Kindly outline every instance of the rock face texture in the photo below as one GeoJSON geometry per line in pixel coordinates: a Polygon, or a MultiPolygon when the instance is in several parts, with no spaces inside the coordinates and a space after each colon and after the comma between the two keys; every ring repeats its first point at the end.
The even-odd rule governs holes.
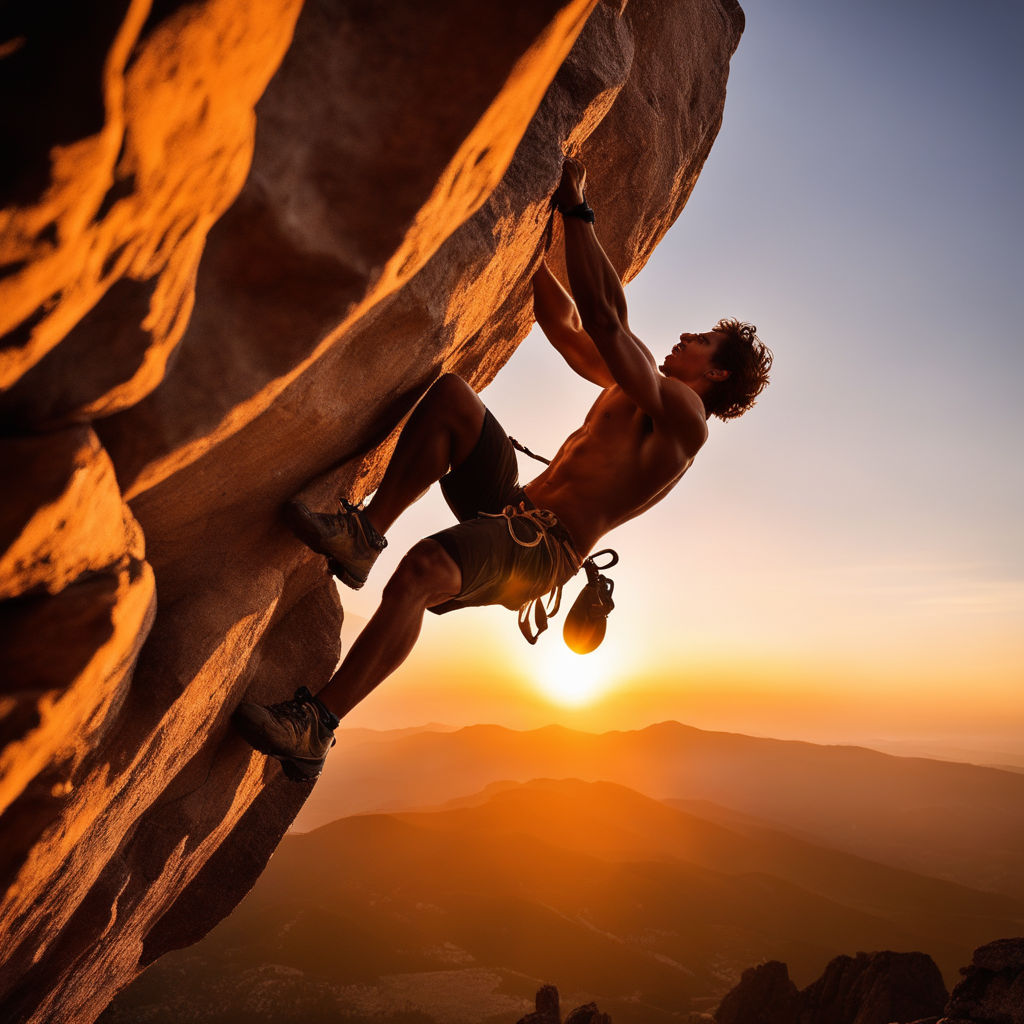
{"type": "Polygon", "coordinates": [[[740,982],[722,1001],[715,1015],[716,1024],[888,1024],[917,1021],[924,1018],[936,1020],[946,1003],[947,993],[939,970],[930,957],[922,953],[879,952],[837,957],[829,963],[822,977],[799,993],[791,981],[785,964],[773,962],[745,971],[740,982]]]}
{"type": "Polygon", "coordinates": [[[729,60],[743,27],[735,0],[528,1],[512,4],[390,2],[118,0],[102,7],[72,4],[59,20],[28,1],[5,5],[0,22],[0,127],[19,158],[0,165],[0,444],[5,496],[0,516],[0,823],[2,850],[0,1003],[10,1021],[87,1021],[157,955],[198,939],[246,893],[307,793],[230,733],[227,718],[242,697],[282,699],[302,682],[317,690],[337,662],[341,605],[325,566],[287,535],[277,510],[301,486],[314,504],[375,487],[401,419],[440,372],[457,371],[479,388],[496,374],[531,326],[530,286],[564,146],[582,154],[605,248],[625,279],[635,276],[685,203],[720,125],[729,60]]]}
{"type": "Polygon", "coordinates": [[[962,978],[951,994],[942,1024],[1024,1024],[1024,938],[1001,939],[975,950],[971,965],[961,970],[962,978]]]}

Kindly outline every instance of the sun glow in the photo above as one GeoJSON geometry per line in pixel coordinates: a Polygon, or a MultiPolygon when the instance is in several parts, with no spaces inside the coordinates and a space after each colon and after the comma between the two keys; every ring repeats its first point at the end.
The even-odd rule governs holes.
{"type": "Polygon", "coordinates": [[[578,655],[567,648],[559,637],[557,643],[535,652],[537,656],[531,667],[538,688],[550,701],[566,707],[580,707],[591,703],[605,694],[612,687],[612,679],[616,666],[616,660],[605,647],[586,655],[578,655]]]}

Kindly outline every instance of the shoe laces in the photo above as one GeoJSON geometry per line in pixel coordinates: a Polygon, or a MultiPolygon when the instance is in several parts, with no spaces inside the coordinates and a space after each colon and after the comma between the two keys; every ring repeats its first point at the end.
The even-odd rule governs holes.
{"type": "Polygon", "coordinates": [[[269,709],[304,726],[309,724],[311,720],[329,729],[333,732],[338,726],[340,719],[316,697],[312,693],[307,687],[302,686],[296,692],[292,700],[269,706],[269,709]]]}
{"type": "Polygon", "coordinates": [[[386,541],[365,517],[363,503],[353,504],[341,497],[342,512],[338,514],[338,518],[343,524],[346,531],[352,536],[360,538],[373,549],[380,551],[387,545],[386,541]]]}
{"type": "Polygon", "coordinates": [[[268,709],[279,717],[283,717],[303,725],[308,723],[311,714],[316,715],[316,709],[306,700],[296,695],[296,698],[270,705],[268,709]]]}
{"type": "Polygon", "coordinates": [[[360,524],[359,514],[362,510],[362,506],[353,506],[343,500],[342,499],[343,511],[337,514],[337,519],[342,529],[351,536],[356,537],[360,536],[363,532],[360,528],[360,524]]]}

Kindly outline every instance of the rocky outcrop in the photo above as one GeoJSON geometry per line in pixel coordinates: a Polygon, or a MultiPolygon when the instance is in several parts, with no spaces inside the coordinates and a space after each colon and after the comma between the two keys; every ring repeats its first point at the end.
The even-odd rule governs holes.
{"type": "Polygon", "coordinates": [[[891,1024],[929,1018],[935,1020],[942,1011],[948,996],[940,972],[930,957],[922,953],[879,952],[870,954],[860,953],[855,957],[840,956],[830,962],[821,978],[799,992],[789,979],[786,964],[773,962],[745,971],[739,984],[725,996],[715,1014],[716,1024],[891,1024]]]}
{"type": "Polygon", "coordinates": [[[936,965],[926,954],[886,952],[834,958],[822,977],[799,993],[789,979],[786,965],[773,961],[745,971],[738,985],[725,996],[715,1014],[715,1024],[918,1024],[1024,1024],[1024,938],[1000,939],[976,949],[970,966],[961,969],[962,978],[948,998],[936,965]]]}
{"type": "Polygon", "coordinates": [[[245,894],[306,795],[228,731],[227,718],[242,696],[282,698],[300,682],[318,688],[336,664],[341,607],[331,578],[280,526],[279,505],[303,485],[314,502],[373,488],[400,420],[439,373],[454,369],[480,388],[497,373],[531,325],[530,285],[564,146],[583,154],[604,244],[625,278],[633,277],[682,208],[719,127],[729,61],[743,24],[734,0],[631,1],[531,0],[509,5],[386,3],[117,0],[99,12],[84,4],[56,19],[36,4],[8,4],[0,18],[1,122],[19,157],[0,170],[0,445],[6,496],[0,519],[0,625],[4,668],[0,698],[0,827],[3,831],[0,999],[11,1021],[89,1021],[146,963],[201,936],[245,894]]]}
{"type": "MultiPolygon", "coordinates": [[[[563,1024],[560,1012],[560,1002],[557,987],[545,984],[537,993],[535,999],[536,1010],[520,1019],[516,1024],[563,1024]]],[[[564,1024],[612,1024],[611,1018],[606,1014],[601,1013],[593,1002],[573,1009],[565,1019],[564,1024]]]]}
{"type": "Polygon", "coordinates": [[[516,1024],[561,1024],[560,999],[557,988],[552,985],[544,985],[537,992],[535,998],[535,1010],[519,1020],[516,1024]]]}
{"type": "Polygon", "coordinates": [[[564,1024],[613,1024],[610,1016],[599,1011],[595,1003],[588,1003],[576,1008],[569,1013],[565,1020],[564,1024]]]}
{"type": "Polygon", "coordinates": [[[744,971],[739,984],[724,997],[716,1012],[715,1021],[719,1024],[793,1024],[799,1017],[799,991],[790,978],[786,964],[776,961],[769,961],[744,971]]]}
{"type": "Polygon", "coordinates": [[[911,1021],[942,1012],[948,994],[937,966],[929,955],[922,953],[899,953],[887,951],[869,954],[859,953],[854,957],[839,956],[829,963],[823,976],[800,993],[800,1024],[889,1024],[894,1021],[911,1021]]]}
{"type": "Polygon", "coordinates": [[[971,965],[961,970],[962,978],[952,991],[942,1024],[1024,1024],[1024,938],[1010,938],[990,943],[976,950],[971,965]]]}

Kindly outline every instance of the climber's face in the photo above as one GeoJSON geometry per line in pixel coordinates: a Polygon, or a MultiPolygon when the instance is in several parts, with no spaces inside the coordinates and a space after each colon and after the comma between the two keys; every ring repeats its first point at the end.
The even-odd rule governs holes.
{"type": "Polygon", "coordinates": [[[715,354],[724,336],[722,332],[711,331],[699,333],[682,333],[679,337],[679,341],[672,349],[660,367],[662,372],[686,383],[695,381],[705,378],[713,380],[728,374],[714,365],[715,354]]]}

